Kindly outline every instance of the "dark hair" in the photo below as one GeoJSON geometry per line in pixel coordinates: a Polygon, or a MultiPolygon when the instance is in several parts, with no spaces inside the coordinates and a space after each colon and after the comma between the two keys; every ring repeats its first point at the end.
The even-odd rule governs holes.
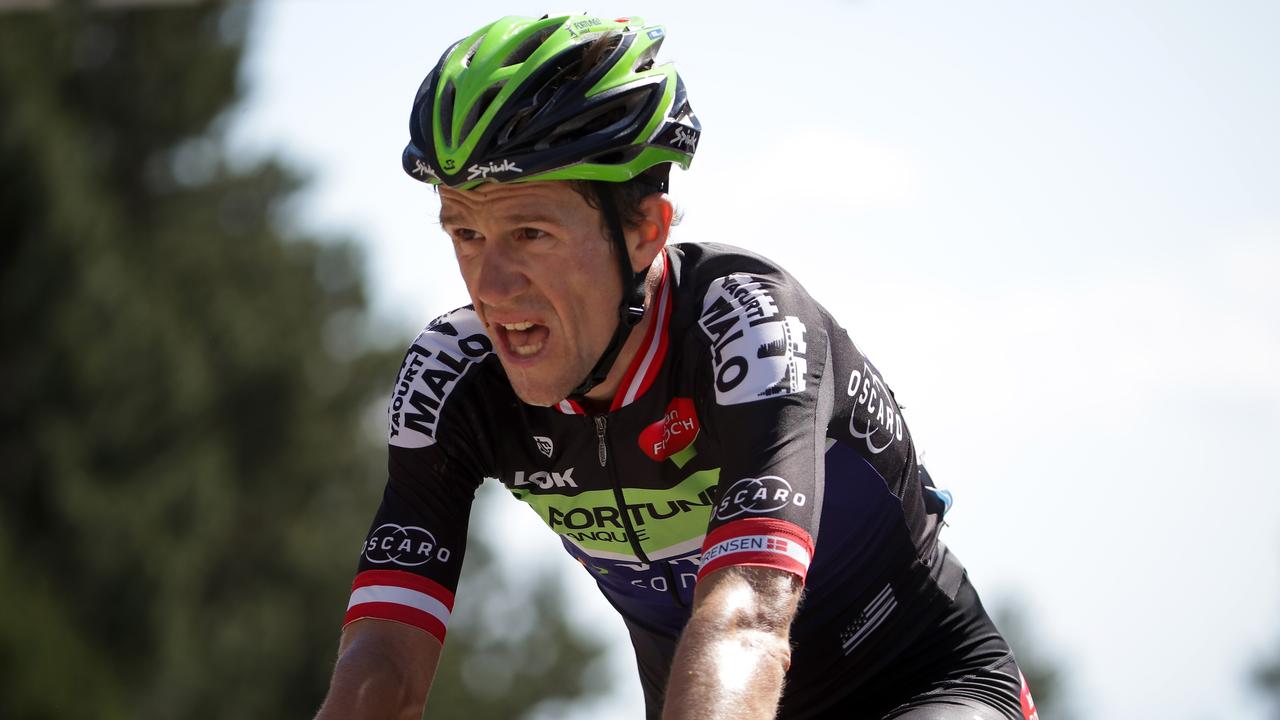
{"type": "MultiPolygon", "coordinates": [[[[608,195],[614,203],[624,228],[636,227],[645,217],[639,205],[645,198],[655,193],[667,192],[671,163],[662,163],[646,170],[630,180],[619,183],[611,182],[580,180],[569,180],[570,186],[581,195],[590,207],[600,211],[602,204],[602,198],[608,195]]],[[[602,226],[607,237],[608,233],[602,215],[602,226]]]]}

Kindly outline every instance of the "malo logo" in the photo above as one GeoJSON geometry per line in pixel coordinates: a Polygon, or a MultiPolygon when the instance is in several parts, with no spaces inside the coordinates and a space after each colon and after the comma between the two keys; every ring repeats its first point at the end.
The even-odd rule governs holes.
{"type": "Polygon", "coordinates": [[[400,447],[419,448],[433,445],[440,414],[445,403],[460,379],[476,363],[492,352],[492,345],[474,311],[464,307],[434,320],[410,348],[404,359],[389,408],[389,443],[400,447]]]}
{"type": "Polygon", "coordinates": [[[706,294],[699,326],[710,340],[717,402],[722,405],[730,405],[801,392],[806,388],[807,360],[806,327],[797,316],[782,315],[764,280],[743,274],[734,274],[716,280],[706,294]]]}
{"type": "Polygon", "coordinates": [[[687,398],[674,398],[669,404],[663,418],[642,430],[638,440],[641,449],[654,460],[660,462],[683,450],[693,442],[699,431],[699,425],[692,400],[687,398]]]}

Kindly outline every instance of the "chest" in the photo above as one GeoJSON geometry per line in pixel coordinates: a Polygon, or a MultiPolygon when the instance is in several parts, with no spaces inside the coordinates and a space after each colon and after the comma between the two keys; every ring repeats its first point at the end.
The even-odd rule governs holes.
{"type": "Polygon", "coordinates": [[[547,526],[573,547],[591,557],[648,560],[673,557],[699,548],[715,503],[721,463],[721,446],[703,426],[693,402],[664,384],[641,401],[605,415],[570,415],[547,409],[531,408],[522,413],[517,431],[502,434],[493,474],[515,497],[533,509],[547,526]]]}

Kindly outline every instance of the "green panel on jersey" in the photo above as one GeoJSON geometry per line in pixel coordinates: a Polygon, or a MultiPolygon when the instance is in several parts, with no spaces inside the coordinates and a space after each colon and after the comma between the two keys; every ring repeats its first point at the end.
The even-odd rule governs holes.
{"type": "Polygon", "coordinates": [[[697,452],[694,445],[690,444],[685,448],[670,456],[670,459],[677,467],[682,468],[691,460],[697,456],[697,452]]]}
{"type": "MultiPolygon", "coordinates": [[[[624,489],[627,515],[645,553],[652,560],[699,549],[708,524],[713,504],[712,492],[719,479],[719,468],[695,472],[673,488],[662,490],[624,489]]],[[[535,494],[525,490],[512,490],[513,495],[530,505],[553,531],[563,536],[588,553],[618,559],[635,559],[635,553],[626,535],[625,527],[612,490],[587,491],[571,497],[549,494],[535,494]]]]}

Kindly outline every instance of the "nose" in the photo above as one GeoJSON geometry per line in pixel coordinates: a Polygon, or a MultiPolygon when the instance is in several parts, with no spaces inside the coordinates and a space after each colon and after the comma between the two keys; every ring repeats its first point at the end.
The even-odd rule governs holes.
{"type": "Polygon", "coordinates": [[[523,293],[529,287],[529,280],[515,250],[508,243],[500,242],[486,243],[483,255],[480,260],[475,290],[476,298],[487,306],[500,306],[523,293]]]}

